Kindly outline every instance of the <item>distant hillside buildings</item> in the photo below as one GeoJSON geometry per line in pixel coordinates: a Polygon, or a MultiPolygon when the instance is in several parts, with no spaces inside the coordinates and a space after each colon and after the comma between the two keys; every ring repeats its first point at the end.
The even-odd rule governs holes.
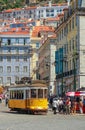
{"type": "Polygon", "coordinates": [[[57,6],[55,5],[51,5],[43,7],[32,7],[21,9],[10,10],[4,11],[0,14],[1,19],[4,19],[4,22],[0,21],[0,45],[1,43],[0,52],[0,84],[4,84],[5,85],[13,83],[20,80],[23,77],[32,77],[33,79],[37,79],[46,80],[49,87],[49,95],[54,94],[59,96],[63,96],[67,91],[75,91],[80,88],[85,86],[85,60],[84,56],[85,52],[85,40],[84,36],[85,32],[84,29],[85,13],[85,5],[84,1],[78,0],[73,0],[69,3],[69,7],[68,5],[57,6]],[[14,19],[11,18],[13,17],[14,19]]]}
{"type": "Polygon", "coordinates": [[[68,7],[67,3],[63,3],[59,5],[60,4],[54,4],[54,5],[50,3],[48,4],[50,5],[46,5],[42,7],[42,6],[29,7],[19,8],[13,9],[5,10],[1,12],[0,13],[0,19],[6,20],[9,19],[7,20],[12,20],[13,18],[21,20],[19,19],[30,19],[28,18],[32,19],[36,19],[34,20],[38,19],[42,19],[40,18],[46,19],[44,18],[54,17],[61,13],[62,13],[64,8],[68,7]]]}

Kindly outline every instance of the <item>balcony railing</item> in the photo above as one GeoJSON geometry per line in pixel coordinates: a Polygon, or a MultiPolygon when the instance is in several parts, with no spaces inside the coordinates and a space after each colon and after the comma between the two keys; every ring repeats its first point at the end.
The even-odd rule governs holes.
{"type": "Polygon", "coordinates": [[[0,52],[0,56],[6,56],[4,55],[9,56],[10,56],[19,55],[17,56],[21,55],[26,56],[30,55],[31,57],[32,53],[24,52],[0,52]]]}
{"type": "MultiPolygon", "coordinates": [[[[66,77],[74,75],[74,69],[66,72],[63,72],[63,77],[66,77]]],[[[61,74],[57,74],[56,77],[56,79],[62,78],[62,72],[61,74]]]]}

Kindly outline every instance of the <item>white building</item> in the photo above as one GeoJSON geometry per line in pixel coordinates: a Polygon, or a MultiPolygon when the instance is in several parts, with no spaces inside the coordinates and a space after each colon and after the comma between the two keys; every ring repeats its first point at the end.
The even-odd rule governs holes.
{"type": "Polygon", "coordinates": [[[48,84],[49,88],[49,94],[51,95],[52,94],[56,94],[55,79],[56,76],[55,71],[55,63],[54,65],[55,61],[55,54],[56,46],[55,41],[56,43],[56,38],[54,37],[50,37],[45,41],[44,42],[40,48],[39,51],[39,69],[40,79],[42,80],[46,80],[48,84]]]}
{"type": "Polygon", "coordinates": [[[50,4],[43,6],[38,6],[32,7],[28,7],[13,9],[5,10],[1,12],[0,13],[0,19],[6,20],[9,19],[7,20],[12,20],[13,18],[21,20],[19,19],[30,19],[28,18],[34,19],[38,19],[43,18],[43,19],[51,17],[54,17],[61,13],[62,13],[64,8],[68,7],[68,4],[67,3],[61,4],[54,4],[56,5],[51,4],[51,2],[48,3],[50,4]]]}
{"type": "Polygon", "coordinates": [[[84,0],[80,1],[82,0],[77,1],[79,2],[79,6],[78,17],[77,15],[79,22],[78,20],[79,26],[78,30],[79,34],[79,40],[78,38],[79,42],[79,47],[80,61],[80,71],[79,76],[80,74],[79,78],[80,76],[79,80],[80,84],[79,82],[80,87],[79,85],[80,89],[81,87],[85,87],[85,28],[84,30],[85,24],[85,1],[84,0]]]}

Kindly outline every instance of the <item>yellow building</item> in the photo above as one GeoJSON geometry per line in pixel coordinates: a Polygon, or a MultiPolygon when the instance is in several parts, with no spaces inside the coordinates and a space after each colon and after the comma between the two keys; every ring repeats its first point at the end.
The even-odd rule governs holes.
{"type": "Polygon", "coordinates": [[[40,25],[36,26],[35,26],[32,31],[31,34],[31,44],[33,51],[32,50],[33,54],[32,57],[30,59],[31,62],[29,63],[31,63],[30,68],[30,76],[34,79],[38,79],[39,77],[38,68],[39,70],[38,59],[38,50],[43,43],[44,39],[48,36],[50,36],[54,34],[54,28],[49,26],[43,26],[45,25],[39,26],[40,25]]]}
{"type": "MultiPolygon", "coordinates": [[[[76,15],[76,11],[74,12],[70,12],[69,9],[64,9],[64,16],[60,17],[62,18],[62,22],[56,30],[57,38],[56,50],[56,54],[58,54],[58,56],[56,56],[56,59],[58,63],[56,66],[58,71],[56,72],[56,81],[58,94],[61,95],[65,93],[66,91],[70,91],[71,89],[71,91],[75,89],[75,86],[74,79],[76,82],[77,76],[75,76],[76,73],[74,69],[74,65],[76,64],[74,60],[75,56],[74,54],[77,52],[78,48],[78,43],[77,38],[78,34],[77,23],[76,15]],[[59,64],[60,66],[59,70],[58,70],[59,64]],[[61,52],[61,48],[62,50],[62,55],[61,52]]],[[[76,58],[76,62],[78,62],[77,60],[76,58]]]]}

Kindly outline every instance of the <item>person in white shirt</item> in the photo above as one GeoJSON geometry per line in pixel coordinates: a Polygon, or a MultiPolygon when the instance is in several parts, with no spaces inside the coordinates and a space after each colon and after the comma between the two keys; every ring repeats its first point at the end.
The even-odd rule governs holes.
{"type": "Polygon", "coordinates": [[[52,102],[53,110],[54,114],[58,113],[59,100],[55,98],[54,100],[53,98],[53,104],[52,102]]]}

